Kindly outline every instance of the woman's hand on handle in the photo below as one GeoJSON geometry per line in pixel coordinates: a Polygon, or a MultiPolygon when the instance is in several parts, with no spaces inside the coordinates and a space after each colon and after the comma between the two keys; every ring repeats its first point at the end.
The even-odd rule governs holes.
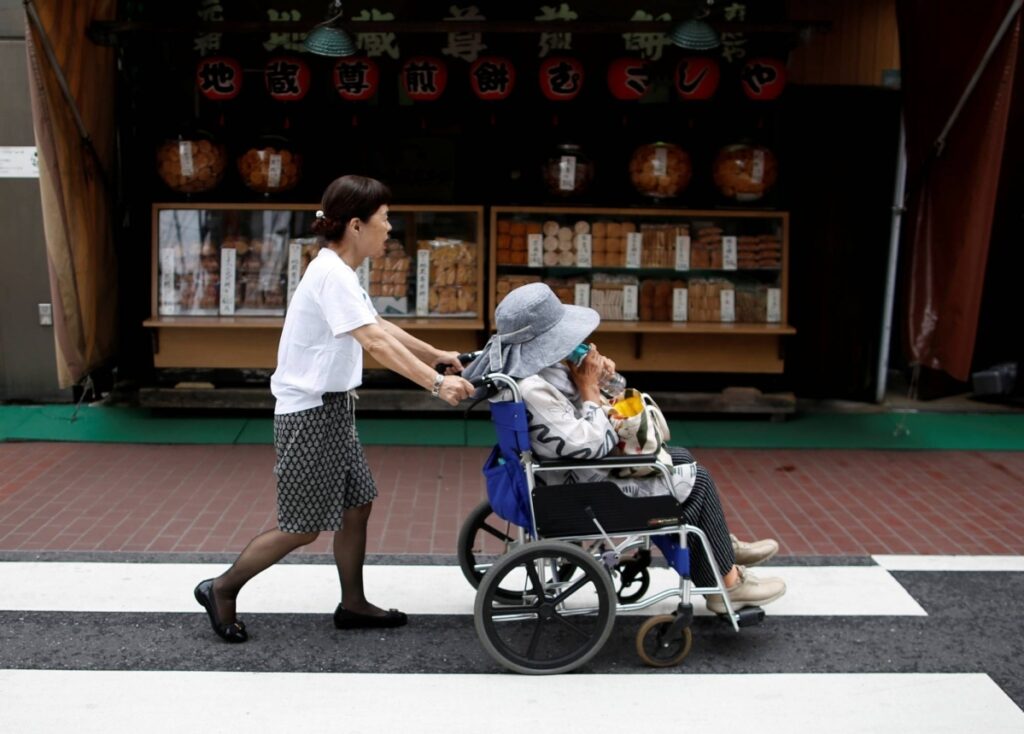
{"type": "Polygon", "coordinates": [[[438,397],[452,406],[457,406],[461,401],[469,398],[474,394],[475,389],[471,383],[463,378],[456,375],[446,375],[443,380],[438,391],[438,397]]]}
{"type": "Polygon", "coordinates": [[[460,353],[455,351],[443,351],[439,350],[434,362],[439,367],[444,366],[444,374],[449,375],[460,374],[463,370],[463,365],[460,359],[460,353]]]}

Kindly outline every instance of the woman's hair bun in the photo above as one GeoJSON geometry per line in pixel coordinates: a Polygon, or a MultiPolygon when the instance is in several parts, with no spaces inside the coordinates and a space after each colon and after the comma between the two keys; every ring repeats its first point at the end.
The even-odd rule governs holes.
{"type": "Polygon", "coordinates": [[[322,211],[318,211],[316,216],[312,222],[311,229],[314,234],[329,240],[338,240],[344,232],[344,224],[324,215],[322,211]]]}

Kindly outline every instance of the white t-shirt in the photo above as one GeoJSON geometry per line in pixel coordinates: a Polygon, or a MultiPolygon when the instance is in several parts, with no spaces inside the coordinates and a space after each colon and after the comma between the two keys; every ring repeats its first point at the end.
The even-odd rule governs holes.
{"type": "Polygon", "coordinates": [[[362,347],[350,332],[362,326],[377,322],[377,314],[368,295],[360,285],[356,273],[331,249],[323,247],[308,266],[289,304],[278,351],[277,368],[271,378],[271,390],[276,399],[275,414],[286,414],[321,406],[323,393],[348,391],[361,385],[363,361],[362,347]]]}

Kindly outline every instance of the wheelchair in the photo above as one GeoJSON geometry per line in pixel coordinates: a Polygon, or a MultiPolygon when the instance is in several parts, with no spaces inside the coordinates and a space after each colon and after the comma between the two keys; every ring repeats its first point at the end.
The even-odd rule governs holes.
{"type": "Polygon", "coordinates": [[[474,606],[474,625],[482,646],[502,667],[523,674],[557,674],[571,671],[589,662],[610,638],[617,613],[641,610],[673,597],[680,598],[674,613],[649,616],[636,632],[635,647],[641,661],[653,667],[679,665],[692,648],[693,595],[722,594],[727,612],[721,616],[736,630],[763,621],[764,613],[760,606],[734,610],[704,531],[681,521],[679,504],[671,495],[629,498],[611,481],[553,485],[542,482],[543,474],[584,468],[608,470],[643,467],[669,476],[669,469],[652,456],[607,457],[599,460],[537,460],[532,456],[524,404],[515,379],[501,373],[490,373],[473,381],[495,400],[489,406],[498,441],[484,467],[489,498],[474,509],[460,530],[457,552],[463,575],[477,590],[474,606]],[[689,535],[703,545],[715,578],[715,585],[697,588],[690,579],[689,535]],[[649,594],[652,545],[657,547],[679,576],[678,586],[649,594]]]}

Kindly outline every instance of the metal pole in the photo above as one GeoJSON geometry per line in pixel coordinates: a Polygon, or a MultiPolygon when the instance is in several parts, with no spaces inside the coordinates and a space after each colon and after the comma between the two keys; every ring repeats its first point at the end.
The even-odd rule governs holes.
{"type": "Polygon", "coordinates": [[[934,143],[935,155],[940,156],[944,149],[947,137],[967,101],[980,79],[990,59],[995,52],[997,47],[1008,30],[1015,15],[1021,10],[1024,0],[1015,0],[1001,23],[973,75],[941,132],[934,143]]]}
{"type": "Polygon", "coordinates": [[[880,404],[884,400],[887,384],[887,373],[892,326],[895,287],[902,217],[905,211],[904,202],[907,166],[905,123],[901,114],[897,165],[893,200],[888,263],[886,278],[877,374],[876,402],[880,404]]]}

